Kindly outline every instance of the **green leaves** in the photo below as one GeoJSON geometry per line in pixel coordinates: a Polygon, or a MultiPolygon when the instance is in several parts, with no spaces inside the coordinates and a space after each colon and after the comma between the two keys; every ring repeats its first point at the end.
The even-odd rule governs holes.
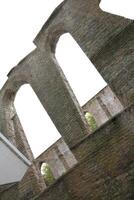
{"type": "Polygon", "coordinates": [[[97,123],[96,123],[95,119],[91,113],[87,112],[86,111],[85,117],[89,126],[93,132],[94,131],[95,131],[97,127],[97,123]]]}
{"type": "Polygon", "coordinates": [[[41,172],[44,178],[45,182],[47,186],[51,185],[55,180],[54,176],[49,165],[47,163],[43,163],[41,168],[41,172]]]}

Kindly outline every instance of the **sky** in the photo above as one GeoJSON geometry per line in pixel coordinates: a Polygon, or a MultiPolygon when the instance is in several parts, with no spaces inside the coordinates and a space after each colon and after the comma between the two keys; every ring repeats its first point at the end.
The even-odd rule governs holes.
{"type": "MultiPolygon", "coordinates": [[[[0,87],[1,89],[7,79],[7,75],[11,68],[12,68],[30,52],[35,48],[34,44],[32,42],[43,25],[57,5],[63,1],[61,0],[51,0],[47,1],[41,0],[5,0],[0,2],[0,56],[0,87]]],[[[56,57],[59,64],[67,78],[73,90],[75,95],[81,106],[106,86],[106,83],[99,74],[93,65],[86,56],[75,41],[70,34],[64,34],[58,41],[56,51],[56,57]]],[[[29,85],[23,85],[20,89],[17,94],[15,101],[15,106],[19,117],[29,142],[35,157],[36,157],[62,136],[57,132],[57,130],[32,89],[29,85]]],[[[102,0],[100,6],[102,10],[129,18],[134,19],[134,0],[102,0]]]]}

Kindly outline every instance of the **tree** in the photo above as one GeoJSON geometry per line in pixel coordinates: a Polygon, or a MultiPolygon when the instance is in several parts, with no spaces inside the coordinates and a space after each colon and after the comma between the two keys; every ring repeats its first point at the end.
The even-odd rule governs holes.
{"type": "Polygon", "coordinates": [[[97,127],[97,123],[96,123],[95,119],[91,113],[87,112],[86,111],[85,117],[89,126],[93,132],[94,131],[95,131],[97,127]]]}
{"type": "Polygon", "coordinates": [[[51,185],[55,180],[54,176],[50,167],[47,163],[43,163],[41,168],[41,172],[44,178],[45,182],[47,186],[51,185]]]}

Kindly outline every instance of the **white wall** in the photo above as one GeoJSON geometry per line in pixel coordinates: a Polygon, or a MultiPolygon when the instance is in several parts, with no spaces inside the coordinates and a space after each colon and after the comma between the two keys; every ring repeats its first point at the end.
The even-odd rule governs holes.
{"type": "Polygon", "coordinates": [[[8,141],[5,137],[0,134],[0,185],[16,182],[21,180],[31,163],[11,144],[8,141]]]}

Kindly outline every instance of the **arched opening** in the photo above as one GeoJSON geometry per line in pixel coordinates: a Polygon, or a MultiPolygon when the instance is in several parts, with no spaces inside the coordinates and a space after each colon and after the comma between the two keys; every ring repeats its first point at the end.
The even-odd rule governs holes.
{"type": "Polygon", "coordinates": [[[56,58],[72,89],[82,109],[88,124],[91,131],[95,131],[97,127],[101,126],[103,124],[107,121],[112,117],[123,109],[123,107],[119,100],[108,85],[92,63],[85,54],[73,38],[69,33],[65,33],[60,37],[56,47],[56,58]]]}
{"type": "Polygon", "coordinates": [[[24,84],[19,90],[16,96],[14,104],[18,115],[22,125],[27,138],[33,153],[35,157],[36,157],[46,150],[46,149],[58,140],[61,136],[52,122],[50,118],[43,107],[35,93],[29,84],[24,84]]]}
{"type": "Polygon", "coordinates": [[[133,0],[117,0],[119,1],[115,0],[111,0],[109,1],[105,0],[101,0],[100,7],[103,11],[108,12],[112,14],[114,14],[128,18],[133,19],[134,19],[134,15],[133,8],[134,3],[133,0]]]}
{"type": "Polygon", "coordinates": [[[93,115],[93,114],[88,111],[84,111],[84,114],[88,124],[91,131],[95,131],[97,128],[97,124],[96,120],[93,115]]]}
{"type": "Polygon", "coordinates": [[[50,164],[45,163],[44,161],[41,165],[41,173],[44,178],[44,180],[46,184],[46,186],[50,186],[55,180],[53,173],[50,166],[48,165],[50,164]]]}
{"type": "Polygon", "coordinates": [[[56,56],[57,60],[65,75],[70,85],[73,90],[75,95],[81,106],[83,105],[90,99],[107,85],[106,83],[94,66],[84,53],[82,50],[73,38],[69,33],[64,33],[60,38],[57,44],[56,51],[56,56]]]}

